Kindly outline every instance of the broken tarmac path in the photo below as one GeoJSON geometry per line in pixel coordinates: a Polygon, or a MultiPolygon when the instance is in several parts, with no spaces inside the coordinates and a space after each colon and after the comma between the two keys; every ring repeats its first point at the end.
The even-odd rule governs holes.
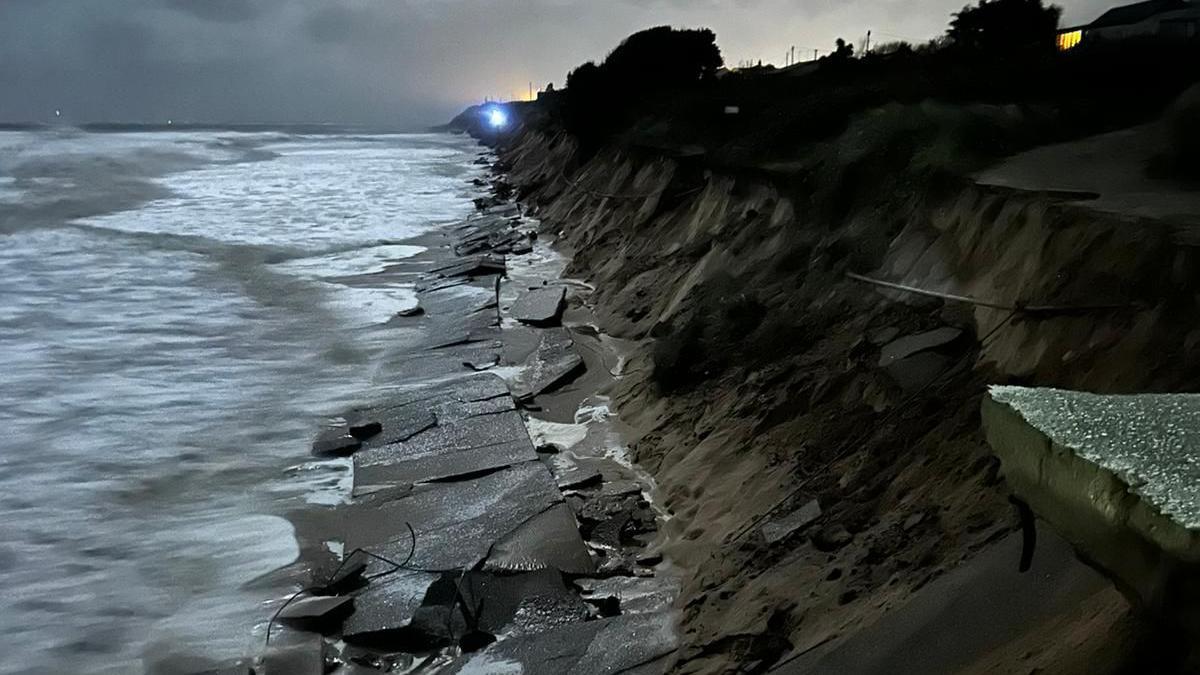
{"type": "MultiPolygon", "coordinates": [[[[268,649],[254,673],[330,672],[485,673],[495,672],[558,673],[662,673],[676,646],[673,579],[657,580],[652,569],[662,558],[645,552],[657,525],[639,484],[626,475],[579,464],[552,444],[534,447],[522,406],[535,407],[537,397],[554,392],[588,369],[567,327],[540,328],[504,318],[500,290],[510,257],[532,250],[530,228],[508,204],[447,229],[452,241],[429,247],[431,253],[389,273],[416,276],[420,310],[396,317],[388,326],[417,329],[387,358],[376,377],[407,383],[382,400],[346,413],[323,428],[314,444],[314,454],[345,457],[352,466],[352,484],[344,503],[320,517],[296,519],[302,540],[326,543],[307,547],[308,587],[282,608],[268,649]],[[521,358],[506,367],[494,368],[512,357],[514,342],[527,345],[521,358]]],[[[535,304],[548,304],[557,325],[567,292],[557,286],[535,304]]],[[[219,672],[250,672],[244,663],[219,672]]]]}

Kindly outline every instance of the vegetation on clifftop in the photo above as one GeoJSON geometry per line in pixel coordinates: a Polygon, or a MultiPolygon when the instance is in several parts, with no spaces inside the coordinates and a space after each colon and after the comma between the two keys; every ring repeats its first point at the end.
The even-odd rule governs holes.
{"type": "Polygon", "coordinates": [[[944,164],[936,167],[928,155],[910,166],[915,169],[943,168],[956,173],[975,169],[998,157],[1040,144],[1083,136],[1150,120],[1200,76],[1200,50],[1194,45],[1151,40],[1085,44],[1063,54],[1053,48],[1060,9],[1037,0],[985,0],[953,14],[946,35],[921,46],[893,45],[851,58],[850,50],[786,69],[762,68],[719,70],[721,59],[712,31],[657,28],[633,35],[599,64],[587,63],[573,71],[564,90],[546,92],[538,103],[521,107],[527,120],[536,125],[564,128],[578,140],[585,156],[610,143],[672,154],[701,155],[707,167],[789,174],[804,183],[826,167],[819,145],[833,142],[853,130],[888,138],[897,145],[872,152],[897,160],[886,168],[906,167],[918,144],[902,134],[870,129],[872,124],[911,129],[918,138],[938,137],[944,164]],[[941,127],[949,119],[960,131],[941,127]],[[913,117],[898,121],[905,110],[913,117]]]}

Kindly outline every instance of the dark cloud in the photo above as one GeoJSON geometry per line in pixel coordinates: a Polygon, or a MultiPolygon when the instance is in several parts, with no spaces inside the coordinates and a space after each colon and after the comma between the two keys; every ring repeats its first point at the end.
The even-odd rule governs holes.
{"type": "Polygon", "coordinates": [[[224,23],[234,23],[246,21],[256,18],[262,13],[260,7],[252,0],[164,0],[164,4],[170,8],[209,21],[224,23]]]}
{"type": "MultiPolygon", "coordinates": [[[[856,43],[869,28],[878,39],[925,40],[943,31],[951,12],[961,8],[964,0],[541,0],[0,0],[0,121],[50,119],[58,107],[72,120],[335,121],[417,127],[445,120],[463,106],[482,98],[523,95],[530,84],[561,83],[572,66],[602,57],[627,34],[654,24],[713,27],[727,61],[779,61],[792,44],[803,54],[829,49],[838,36],[856,43]]],[[[1111,3],[1106,0],[1072,0],[1065,3],[1067,23],[1087,22],[1111,3]]]]}
{"type": "Polygon", "coordinates": [[[320,8],[312,12],[303,22],[303,28],[306,35],[317,43],[328,44],[345,43],[364,40],[378,29],[377,18],[370,10],[335,5],[320,8]]]}

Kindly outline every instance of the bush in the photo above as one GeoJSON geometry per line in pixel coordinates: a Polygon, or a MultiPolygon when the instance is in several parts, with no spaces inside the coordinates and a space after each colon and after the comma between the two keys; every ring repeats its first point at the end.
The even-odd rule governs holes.
{"type": "Polygon", "coordinates": [[[870,53],[877,56],[885,56],[895,54],[911,55],[914,51],[913,46],[907,41],[900,40],[882,43],[876,46],[870,53]]]}

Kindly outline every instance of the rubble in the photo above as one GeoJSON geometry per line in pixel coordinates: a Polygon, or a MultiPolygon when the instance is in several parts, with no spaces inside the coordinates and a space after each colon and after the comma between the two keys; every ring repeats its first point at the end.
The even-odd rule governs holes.
{"type": "Polygon", "coordinates": [[[316,632],[272,646],[272,672],[366,672],[415,666],[414,656],[456,646],[467,654],[451,664],[450,672],[468,672],[480,666],[475,656],[511,652],[531,669],[558,673],[571,660],[570,672],[661,671],[657,660],[675,648],[674,616],[665,598],[678,590],[645,577],[662,556],[642,556],[642,538],[655,530],[655,517],[635,480],[604,484],[601,470],[582,467],[556,477],[534,446],[517,403],[561,387],[585,369],[569,332],[557,326],[565,305],[565,287],[541,287],[522,295],[511,311],[517,321],[540,328],[537,346],[509,385],[495,374],[471,372],[500,364],[499,276],[507,272],[503,254],[530,250],[531,232],[521,231],[517,208],[485,199],[484,213],[455,228],[455,261],[433,265],[418,290],[419,305],[407,316],[424,315],[419,342],[386,362],[384,373],[404,373],[404,384],[374,403],[343,413],[344,422],[322,434],[313,450],[353,458],[351,503],[337,507],[333,520],[346,558],[330,579],[314,571],[314,586],[279,612],[279,625],[316,632]],[[633,615],[601,620],[568,579],[583,580],[594,593],[611,595],[633,615]],[[319,632],[340,637],[328,666],[319,632]],[[563,653],[559,663],[536,660],[538,654],[563,653]],[[622,580],[587,581],[617,572],[630,575],[622,580]],[[564,501],[563,490],[572,490],[572,502],[564,501]]]}
{"type": "Polygon", "coordinates": [[[324,633],[337,625],[353,608],[353,599],[349,597],[303,596],[294,599],[278,613],[277,618],[279,622],[298,628],[324,633]]]}
{"type": "Polygon", "coordinates": [[[349,456],[358,450],[362,445],[362,441],[351,434],[347,428],[329,428],[322,430],[312,444],[312,453],[316,456],[322,457],[331,456],[349,456]]]}

